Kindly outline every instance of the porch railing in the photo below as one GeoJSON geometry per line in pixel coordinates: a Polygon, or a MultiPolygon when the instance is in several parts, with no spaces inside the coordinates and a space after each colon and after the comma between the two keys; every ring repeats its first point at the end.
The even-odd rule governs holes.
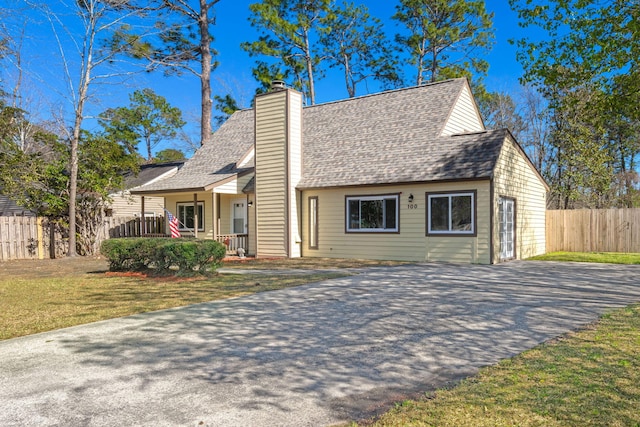
{"type": "Polygon", "coordinates": [[[106,217],[104,223],[105,231],[105,237],[113,238],[128,237],[164,237],[168,236],[165,232],[165,221],[164,217],[147,217],[142,220],[138,217],[133,218],[129,217],[106,217]]]}
{"type": "Polygon", "coordinates": [[[248,234],[225,234],[223,235],[218,235],[216,239],[219,242],[224,244],[227,248],[227,254],[236,255],[238,248],[243,248],[246,255],[248,248],[248,234]]]}

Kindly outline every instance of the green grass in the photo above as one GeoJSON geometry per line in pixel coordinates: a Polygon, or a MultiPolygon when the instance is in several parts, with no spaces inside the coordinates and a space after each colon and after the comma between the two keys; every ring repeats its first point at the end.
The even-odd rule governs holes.
{"type": "Polygon", "coordinates": [[[576,262],[604,263],[621,264],[640,264],[640,253],[629,253],[593,252],[589,253],[577,252],[554,252],[543,255],[533,257],[528,259],[529,260],[555,261],[576,262]]]}
{"type": "Polygon", "coordinates": [[[207,278],[148,278],[134,275],[126,276],[114,276],[104,272],[90,273],[60,273],[46,278],[39,272],[31,277],[24,273],[18,276],[0,275],[0,340],[139,313],[152,311],[296,286],[326,279],[345,276],[339,273],[316,273],[305,275],[251,275],[223,274],[207,278]]]}
{"type": "Polygon", "coordinates": [[[435,392],[418,401],[404,401],[376,420],[362,423],[362,425],[381,427],[398,426],[450,426],[454,427],[513,426],[640,426],[640,306],[635,305],[609,313],[588,328],[569,334],[493,366],[481,370],[478,375],[463,381],[454,388],[435,392]]]}

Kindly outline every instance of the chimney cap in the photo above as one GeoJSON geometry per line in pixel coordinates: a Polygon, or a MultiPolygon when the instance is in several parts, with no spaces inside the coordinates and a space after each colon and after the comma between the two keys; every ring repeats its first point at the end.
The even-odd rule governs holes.
{"type": "Polygon", "coordinates": [[[271,90],[274,91],[282,90],[286,89],[286,83],[282,80],[273,80],[271,84],[271,90]]]}

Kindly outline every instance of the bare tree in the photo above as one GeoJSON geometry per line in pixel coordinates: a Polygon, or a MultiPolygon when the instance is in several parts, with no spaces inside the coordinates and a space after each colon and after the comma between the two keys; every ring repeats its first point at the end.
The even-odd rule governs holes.
{"type": "Polygon", "coordinates": [[[134,71],[127,71],[118,67],[118,57],[126,51],[121,45],[111,42],[114,34],[123,34],[131,29],[129,22],[139,18],[145,9],[136,5],[133,1],[115,0],[76,0],[71,4],[61,1],[52,5],[51,2],[34,4],[35,9],[42,12],[49,24],[62,61],[63,77],[73,109],[72,123],[67,133],[70,145],[69,178],[69,229],[68,256],[76,256],[76,211],[78,172],[78,148],[87,104],[92,94],[92,90],[97,83],[109,81],[131,75],[134,71]]]}

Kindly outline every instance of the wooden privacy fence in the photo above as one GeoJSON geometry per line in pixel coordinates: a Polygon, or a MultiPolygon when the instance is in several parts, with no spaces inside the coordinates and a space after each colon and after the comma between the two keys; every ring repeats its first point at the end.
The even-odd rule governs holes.
{"type": "Polygon", "coordinates": [[[640,253],[640,208],[633,209],[571,210],[548,210],[546,214],[546,252],[564,251],[575,252],[631,252],[640,253]]]}
{"type": "Polygon", "coordinates": [[[42,219],[30,216],[7,216],[5,217],[0,217],[0,261],[19,259],[36,259],[45,257],[44,238],[42,219]]]}
{"type": "MultiPolygon", "coordinates": [[[[64,229],[45,218],[28,216],[6,216],[0,218],[0,261],[22,259],[33,259],[56,258],[66,256],[68,238],[64,229]]],[[[165,221],[163,217],[147,218],[143,221],[137,217],[106,217],[102,226],[98,231],[95,244],[98,249],[102,241],[108,238],[150,236],[156,237],[165,236],[165,221]]]]}

